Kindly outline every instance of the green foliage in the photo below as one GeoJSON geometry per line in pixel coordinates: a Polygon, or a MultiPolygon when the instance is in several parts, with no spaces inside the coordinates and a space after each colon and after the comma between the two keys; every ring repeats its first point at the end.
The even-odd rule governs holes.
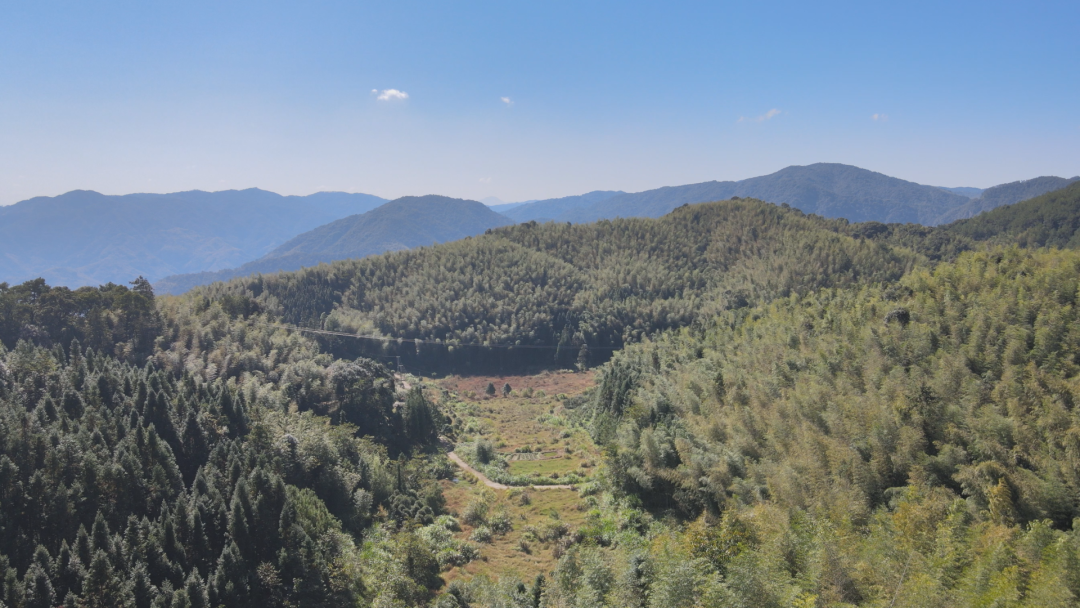
{"type": "MultiPolygon", "coordinates": [[[[163,314],[165,337],[176,340],[151,358],[166,364],[164,371],[151,362],[141,368],[73,342],[72,348],[45,348],[20,339],[13,350],[0,349],[0,513],[0,572],[12,579],[5,601],[10,606],[67,604],[93,606],[137,605],[254,606],[270,599],[281,605],[352,605],[367,593],[357,565],[360,556],[354,542],[382,512],[409,511],[411,521],[430,522],[445,505],[426,459],[388,461],[386,451],[408,452],[431,443],[439,411],[419,393],[411,395],[401,413],[393,409],[393,382],[385,368],[367,361],[331,363],[307,342],[243,332],[255,320],[232,319],[216,304],[199,313],[163,314]],[[227,352],[220,374],[214,362],[221,351],[227,352]],[[260,356],[261,345],[267,346],[272,364],[260,356]],[[231,368],[229,357],[251,362],[231,368]]],[[[406,557],[423,562],[421,548],[406,557]]]]}
{"type": "Polygon", "coordinates": [[[148,282],[140,276],[133,284],[133,289],[110,283],[97,288],[83,287],[73,291],[65,287],[49,287],[42,278],[14,286],[0,282],[0,342],[10,349],[21,339],[46,347],[56,344],[67,345],[76,340],[100,353],[115,356],[130,362],[142,362],[151,352],[163,324],[155,308],[154,294],[148,282]]]}
{"type": "Polygon", "coordinates": [[[918,260],[911,251],[837,233],[847,222],[807,216],[796,210],[747,199],[680,208],[659,220],[624,219],[581,225],[527,223],[491,231],[483,236],[438,246],[323,265],[292,273],[252,277],[198,289],[184,298],[217,300],[227,295],[252,297],[260,307],[281,321],[336,331],[419,340],[419,344],[331,337],[319,339],[335,356],[401,356],[405,365],[430,370],[509,370],[527,366],[587,367],[603,361],[612,349],[664,330],[687,325],[703,314],[822,287],[897,279],[918,260]],[[542,348],[486,348],[492,344],[542,348]]]}
{"type": "MultiPolygon", "coordinates": [[[[1080,572],[1074,557],[1080,547],[1072,524],[1080,514],[1080,462],[1070,443],[1080,427],[1075,411],[1080,373],[1080,335],[1075,330],[1080,271],[1080,254],[1060,251],[1032,252],[1014,249],[962,255],[956,263],[914,272],[895,285],[832,290],[780,299],[765,307],[724,312],[704,332],[683,330],[627,349],[605,367],[592,401],[573,414],[607,442],[606,473],[612,490],[655,511],[701,518],[660,552],[654,542],[648,554],[655,572],[682,572],[691,589],[657,591],[656,584],[670,585],[669,573],[653,579],[652,596],[715,598],[721,605],[783,605],[782,597],[816,598],[820,604],[985,605],[1007,600],[1019,605],[1074,601],[1080,572]]],[[[618,526],[602,512],[582,533],[602,544],[616,543],[618,526]]]]}

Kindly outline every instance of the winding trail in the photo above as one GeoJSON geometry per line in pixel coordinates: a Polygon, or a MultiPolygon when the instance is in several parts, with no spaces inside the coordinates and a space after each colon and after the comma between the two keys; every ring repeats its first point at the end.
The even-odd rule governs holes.
{"type": "Polygon", "coordinates": [[[541,490],[544,489],[572,489],[575,487],[569,484],[547,485],[515,486],[511,486],[493,481],[461,459],[454,451],[448,451],[447,457],[462,469],[474,475],[488,487],[494,489],[505,490],[511,487],[523,487],[541,490]]]}

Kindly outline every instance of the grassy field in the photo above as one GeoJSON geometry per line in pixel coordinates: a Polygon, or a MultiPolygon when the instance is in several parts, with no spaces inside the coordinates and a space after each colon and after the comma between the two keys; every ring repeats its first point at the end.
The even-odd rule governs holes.
{"type": "MultiPolygon", "coordinates": [[[[504,509],[509,515],[514,529],[505,534],[493,536],[490,543],[481,543],[481,558],[463,566],[453,568],[443,573],[442,578],[448,582],[454,579],[485,575],[494,580],[502,576],[514,576],[529,582],[538,574],[548,575],[556,564],[555,551],[557,540],[540,540],[535,533],[529,534],[531,529],[543,529],[559,522],[564,523],[569,530],[577,529],[585,520],[585,510],[576,491],[560,489],[496,491],[462,481],[456,482],[442,481],[443,487],[449,510],[459,517],[469,503],[486,493],[493,497],[492,511],[504,509]],[[528,495],[528,505],[522,505],[522,495],[528,495]]],[[[459,538],[468,539],[476,527],[462,523],[463,531],[457,534],[459,538]]]]}
{"type": "MultiPolygon", "coordinates": [[[[492,442],[498,451],[509,459],[509,471],[514,474],[531,474],[548,477],[574,472],[585,475],[591,473],[599,461],[599,452],[585,431],[572,428],[563,416],[563,400],[586,391],[595,384],[592,373],[549,372],[534,376],[494,377],[451,377],[438,381],[443,407],[455,420],[456,441],[462,443],[484,438],[492,442]],[[497,388],[497,397],[486,396],[485,389],[489,382],[497,388]],[[504,398],[500,389],[509,383],[513,392],[504,398]]],[[[492,490],[463,475],[459,481],[441,481],[448,508],[460,521],[463,530],[455,536],[468,540],[479,525],[469,525],[465,515],[471,503],[486,501],[488,513],[505,515],[513,529],[501,534],[493,534],[489,542],[480,543],[481,558],[443,573],[445,581],[482,575],[494,578],[511,575],[530,582],[538,573],[548,575],[555,565],[559,538],[571,535],[584,522],[586,510],[578,492],[567,489],[528,489],[492,490]]]]}
{"type": "Polygon", "coordinates": [[[513,474],[531,474],[549,476],[553,473],[561,475],[575,470],[583,475],[588,473],[590,467],[581,465],[591,465],[592,461],[566,455],[561,457],[530,461],[526,460],[513,461],[509,462],[509,471],[513,474]]]}
{"type": "Polygon", "coordinates": [[[595,384],[592,373],[549,372],[534,376],[492,377],[449,377],[439,382],[438,386],[447,391],[458,434],[456,440],[461,444],[482,437],[491,441],[505,457],[521,451],[544,451],[543,460],[511,460],[509,471],[514,474],[561,475],[572,472],[586,474],[599,460],[598,450],[583,430],[571,428],[563,416],[563,399],[580,394],[595,384]],[[497,387],[497,396],[493,397],[484,394],[489,382],[497,387]],[[513,391],[509,397],[502,397],[501,386],[509,383],[513,391]]]}

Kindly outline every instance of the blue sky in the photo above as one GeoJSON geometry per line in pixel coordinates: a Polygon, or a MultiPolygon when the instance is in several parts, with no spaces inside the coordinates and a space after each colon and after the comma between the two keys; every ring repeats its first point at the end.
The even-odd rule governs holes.
{"type": "Polygon", "coordinates": [[[636,191],[667,185],[751,177],[796,164],[840,161],[926,184],[981,187],[1043,175],[1073,176],[1080,172],[1080,2],[406,2],[203,2],[199,1],[65,2],[6,0],[0,20],[0,204],[82,188],[113,194],[258,187],[292,195],[332,189],[388,196],[435,193],[476,199],[492,196],[508,201],[569,195],[597,189],[636,191]]]}

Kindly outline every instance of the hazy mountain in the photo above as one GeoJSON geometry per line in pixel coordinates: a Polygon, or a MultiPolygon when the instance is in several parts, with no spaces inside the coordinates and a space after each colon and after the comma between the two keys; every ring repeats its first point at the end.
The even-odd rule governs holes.
{"type": "Polygon", "coordinates": [[[370,210],[386,201],[372,195],[325,192],[303,197],[281,195],[257,189],[214,192],[193,191],[168,194],[138,194],[112,196],[90,191],[74,191],[55,197],[38,197],[0,208],[0,281],[13,283],[42,276],[50,283],[74,287],[112,282],[125,283],[141,275],[154,280],[171,274],[227,268],[261,256],[300,232],[340,218],[370,210]]]}
{"type": "Polygon", "coordinates": [[[497,197],[491,196],[480,200],[483,203],[493,210],[499,213],[504,213],[509,210],[536,201],[536,199],[508,203],[503,201],[497,197]]]}
{"type": "Polygon", "coordinates": [[[740,181],[712,182],[664,188],[637,193],[616,195],[560,218],[577,222],[587,222],[603,218],[626,217],[659,217],[684,204],[727,199],[734,196],[755,198],[779,204],[786,203],[805,212],[833,218],[842,217],[854,222],[870,221],[933,224],[937,224],[942,213],[969,202],[970,198],[934,187],[922,185],[852,166],[832,163],[820,163],[812,165],[788,167],[772,174],[740,181]]]}
{"type": "Polygon", "coordinates": [[[966,204],[946,212],[941,218],[942,223],[965,218],[969,218],[1004,205],[1010,205],[1064,188],[1074,181],[1080,180],[1080,176],[1069,179],[1051,176],[1044,176],[1000,185],[984,190],[978,198],[974,198],[966,204]]]}
{"type": "Polygon", "coordinates": [[[341,219],[301,234],[278,247],[260,259],[232,269],[167,277],[154,285],[159,293],[181,293],[195,286],[257,273],[269,273],[281,270],[294,270],[324,262],[354,258],[452,241],[483,233],[486,229],[513,224],[510,219],[493,211],[480,202],[431,195],[419,197],[402,197],[368,212],[341,219]]]}
{"type": "Polygon", "coordinates": [[[940,189],[971,198],[975,198],[981,195],[985,191],[983,189],[972,187],[939,187],[940,189]]]}
{"type": "Polygon", "coordinates": [[[535,201],[530,201],[517,207],[506,209],[501,208],[496,210],[518,222],[535,221],[565,221],[567,215],[589,207],[615,196],[626,193],[619,191],[593,191],[582,195],[535,201]]]}
{"type": "Polygon", "coordinates": [[[488,204],[489,208],[499,213],[504,213],[509,210],[520,206],[528,203],[533,201],[527,201],[523,202],[509,203],[496,204],[494,205],[488,204]]]}

